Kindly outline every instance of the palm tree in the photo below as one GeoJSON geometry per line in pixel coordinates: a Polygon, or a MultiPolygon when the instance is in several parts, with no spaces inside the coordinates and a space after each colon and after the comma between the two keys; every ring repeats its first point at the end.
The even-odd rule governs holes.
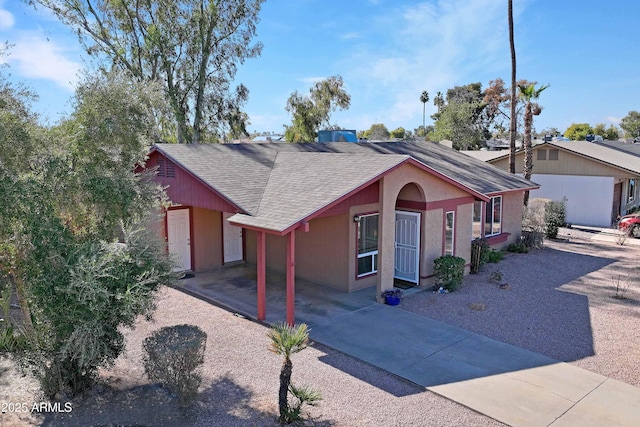
{"type": "Polygon", "coordinates": [[[287,422],[289,410],[288,399],[288,392],[291,383],[292,367],[290,356],[301,351],[308,346],[309,331],[306,324],[301,324],[297,327],[292,326],[279,322],[273,325],[267,334],[271,340],[271,344],[268,350],[285,357],[280,374],[279,401],[279,422],[283,423],[287,422]]]}
{"type": "Polygon", "coordinates": [[[437,107],[438,111],[439,113],[440,111],[440,110],[444,105],[445,103],[444,98],[442,92],[438,91],[435,98],[434,99],[434,105],[437,107]]]}
{"type": "Polygon", "coordinates": [[[517,127],[516,106],[516,54],[514,40],[513,13],[513,5],[512,0],[508,0],[508,12],[509,32],[511,56],[511,85],[510,118],[510,143],[509,166],[509,173],[515,173],[516,140],[517,127]]]}
{"type": "MultiPolygon", "coordinates": [[[[539,97],[542,91],[549,87],[549,85],[544,85],[536,89],[535,82],[524,85],[519,85],[520,96],[525,103],[524,124],[524,142],[523,140],[525,159],[523,169],[523,176],[526,180],[531,178],[533,164],[532,163],[532,145],[531,136],[533,120],[533,116],[541,114],[542,108],[535,102],[539,97]]],[[[524,196],[524,205],[528,205],[529,193],[527,190],[524,196]]]]}
{"type": "Polygon", "coordinates": [[[427,91],[426,90],[421,93],[420,100],[423,104],[423,130],[425,127],[425,110],[426,102],[430,101],[429,100],[429,95],[427,91]]]}

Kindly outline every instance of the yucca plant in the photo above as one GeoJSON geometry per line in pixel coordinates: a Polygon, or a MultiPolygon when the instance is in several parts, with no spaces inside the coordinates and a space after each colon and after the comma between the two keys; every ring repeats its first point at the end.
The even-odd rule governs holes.
{"type": "Polygon", "coordinates": [[[306,324],[301,324],[296,327],[288,325],[282,322],[278,322],[272,325],[267,334],[271,340],[271,344],[269,350],[276,354],[284,356],[284,360],[281,369],[280,375],[279,398],[279,422],[283,424],[291,422],[288,400],[288,393],[291,386],[292,364],[291,359],[291,355],[299,352],[305,349],[308,344],[309,330],[306,324]]]}

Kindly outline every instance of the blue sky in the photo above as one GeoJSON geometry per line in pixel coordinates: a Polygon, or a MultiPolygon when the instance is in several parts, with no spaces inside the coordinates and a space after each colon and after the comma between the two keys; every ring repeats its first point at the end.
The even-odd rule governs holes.
{"type": "MultiPolygon", "coordinates": [[[[250,99],[245,108],[250,117],[249,130],[281,132],[290,119],[285,110],[286,100],[294,90],[305,94],[316,80],[338,74],[342,76],[351,99],[350,110],[333,113],[332,123],[358,130],[368,129],[373,123],[384,123],[390,130],[400,126],[411,130],[422,124],[421,91],[428,90],[431,99],[427,104],[427,125],[435,108],[432,101],[436,93],[455,86],[480,81],[485,88],[497,76],[510,81],[510,60],[506,0],[436,0],[420,1],[398,0],[267,0],[263,5],[257,38],[265,44],[262,56],[247,61],[240,68],[236,78],[250,89],[250,99]]],[[[640,32],[637,25],[640,14],[640,2],[623,0],[601,1],[514,0],[515,37],[519,77],[551,85],[538,100],[545,110],[533,121],[537,130],[553,127],[563,131],[572,123],[615,124],[631,110],[640,110],[640,32]]],[[[34,108],[52,123],[70,110],[69,101],[81,69],[86,66],[85,55],[75,35],[45,11],[37,11],[17,0],[0,0],[0,38],[14,45],[5,59],[12,80],[24,82],[41,96],[34,108]]]]}

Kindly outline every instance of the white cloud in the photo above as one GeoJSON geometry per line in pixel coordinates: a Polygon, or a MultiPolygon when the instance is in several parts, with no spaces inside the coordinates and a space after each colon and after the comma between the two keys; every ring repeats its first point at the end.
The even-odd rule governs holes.
{"type": "Polygon", "coordinates": [[[67,52],[64,48],[42,36],[31,33],[22,35],[15,43],[15,46],[11,49],[8,61],[14,69],[26,78],[32,78],[50,80],[54,82],[59,86],[72,91],[79,79],[78,74],[81,68],[81,64],[66,57],[67,52]]]}
{"type": "Polygon", "coordinates": [[[497,77],[510,69],[506,2],[491,0],[437,0],[418,4],[385,12],[382,16],[370,23],[374,37],[369,45],[363,43],[352,56],[342,63],[345,67],[349,64],[359,64],[344,75],[355,92],[351,96],[363,97],[385,109],[386,125],[391,128],[422,124],[422,105],[419,101],[419,94],[424,90],[428,91],[431,99],[427,104],[427,122],[435,110],[432,101],[437,91],[445,92],[449,88],[478,81],[486,85],[489,79],[497,77]]]}
{"type": "Polygon", "coordinates": [[[0,30],[8,30],[14,27],[15,21],[13,14],[12,15],[9,11],[2,9],[0,9],[0,30]]]}
{"type": "Polygon", "coordinates": [[[612,124],[619,125],[621,121],[621,118],[619,118],[611,116],[607,116],[606,118],[605,116],[605,121],[610,123],[612,124]]]}

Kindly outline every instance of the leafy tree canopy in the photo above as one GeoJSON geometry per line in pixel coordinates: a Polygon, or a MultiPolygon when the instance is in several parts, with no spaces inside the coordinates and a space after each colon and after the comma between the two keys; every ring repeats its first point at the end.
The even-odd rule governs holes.
{"type": "Polygon", "coordinates": [[[400,139],[405,138],[406,133],[407,133],[403,127],[398,127],[398,128],[391,131],[390,134],[391,137],[400,139]]]}
{"type": "Polygon", "coordinates": [[[625,133],[625,137],[630,138],[634,138],[640,136],[640,112],[634,111],[630,111],[621,121],[620,126],[625,133]]]}
{"type": "Polygon", "coordinates": [[[387,128],[384,124],[373,124],[370,129],[366,130],[364,134],[365,138],[373,140],[384,141],[388,140],[391,134],[387,128]]]}
{"type": "Polygon", "coordinates": [[[264,0],[150,0],[146,1],[60,0],[27,0],[31,3],[45,7],[78,34],[88,53],[102,62],[104,69],[125,70],[131,78],[138,82],[162,81],[169,108],[155,111],[162,137],[171,141],[196,143],[217,140],[224,135],[225,129],[237,127],[237,109],[248,99],[248,89],[242,85],[232,88],[238,65],[261,54],[261,43],[251,44],[256,32],[259,11],[264,0]]]}
{"type": "Polygon", "coordinates": [[[606,125],[601,123],[596,125],[593,129],[593,133],[601,136],[606,140],[616,140],[620,137],[618,130],[615,126],[611,125],[607,128],[606,125]]]}
{"type": "Polygon", "coordinates": [[[285,138],[287,142],[307,142],[314,141],[321,126],[338,128],[338,126],[330,124],[330,114],[338,109],[343,110],[349,108],[351,99],[349,94],[343,89],[344,83],[341,76],[337,75],[320,81],[316,82],[310,90],[309,96],[300,95],[297,91],[292,93],[287,102],[286,111],[292,114],[293,118],[291,126],[285,126],[285,138]]]}
{"type": "Polygon", "coordinates": [[[591,127],[588,123],[578,123],[580,124],[573,123],[565,130],[564,135],[565,137],[575,141],[581,141],[585,140],[587,134],[593,133],[593,129],[591,127]]]}

